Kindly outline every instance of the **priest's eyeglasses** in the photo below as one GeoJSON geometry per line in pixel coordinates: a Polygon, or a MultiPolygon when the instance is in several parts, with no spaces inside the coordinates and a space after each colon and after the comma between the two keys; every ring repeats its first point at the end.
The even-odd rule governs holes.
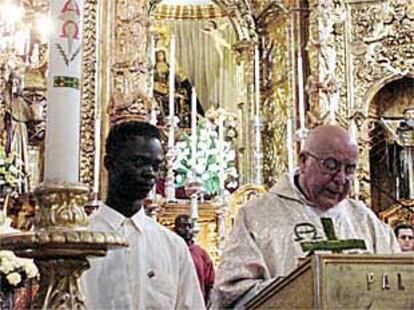
{"type": "Polygon", "coordinates": [[[347,179],[349,179],[353,178],[356,172],[357,166],[356,164],[347,162],[343,162],[336,159],[332,157],[328,157],[323,159],[312,153],[313,152],[306,151],[306,154],[310,155],[310,156],[319,161],[320,165],[321,168],[324,173],[330,174],[334,174],[338,172],[342,169],[342,165],[344,168],[345,174],[347,179]]]}

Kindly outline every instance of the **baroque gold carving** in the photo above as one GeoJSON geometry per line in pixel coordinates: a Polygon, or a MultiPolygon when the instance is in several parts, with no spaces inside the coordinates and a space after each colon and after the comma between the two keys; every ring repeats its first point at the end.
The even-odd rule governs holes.
{"type": "Polygon", "coordinates": [[[0,242],[3,249],[11,250],[19,256],[33,258],[40,269],[41,279],[38,297],[33,308],[46,309],[84,309],[85,307],[79,284],[81,272],[88,267],[86,256],[104,256],[109,249],[128,245],[122,238],[113,233],[86,231],[87,218],[81,206],[86,201],[88,189],[86,185],[65,183],[43,183],[35,192],[39,202],[40,206],[35,225],[35,230],[30,232],[0,235],[0,242]]]}
{"type": "MultiPolygon", "coordinates": [[[[359,131],[360,163],[358,179],[362,180],[369,179],[369,140],[370,124],[364,120],[373,110],[371,106],[374,94],[388,82],[404,76],[414,74],[414,39],[413,30],[414,20],[412,15],[413,1],[387,0],[389,1],[363,2],[355,2],[347,4],[349,30],[349,36],[346,42],[350,76],[348,88],[353,92],[348,94],[350,105],[349,116],[364,115],[356,118],[359,131]]],[[[369,183],[361,181],[361,198],[368,203],[371,192],[369,183]]]]}
{"type": "Polygon", "coordinates": [[[239,114],[239,133],[240,131],[238,145],[240,156],[239,168],[240,180],[242,184],[249,182],[253,176],[253,160],[252,156],[253,142],[253,132],[251,124],[251,119],[252,121],[254,112],[253,105],[254,100],[253,75],[254,65],[253,61],[254,55],[254,42],[243,40],[236,43],[233,48],[236,54],[236,60],[243,71],[243,78],[247,85],[245,91],[239,100],[241,100],[238,105],[240,113],[239,114]]]}
{"type": "Polygon", "coordinates": [[[140,120],[147,121],[148,119],[150,103],[150,99],[144,93],[137,91],[127,94],[115,91],[112,96],[110,103],[108,107],[108,112],[111,124],[113,125],[120,122],[131,120],[140,120]]]}
{"type": "Polygon", "coordinates": [[[343,54],[339,53],[343,50],[342,38],[344,14],[345,14],[344,8],[336,1],[332,0],[325,0],[323,1],[316,1],[310,8],[309,26],[310,32],[310,38],[308,42],[307,48],[309,52],[309,60],[311,71],[307,88],[310,99],[310,115],[319,120],[314,124],[323,123],[338,123],[338,116],[342,114],[340,94],[345,95],[344,88],[341,92],[341,84],[339,79],[344,78],[344,71],[343,54]],[[338,78],[338,70],[340,75],[338,78]]]}
{"type": "Polygon", "coordinates": [[[150,25],[148,7],[152,9],[159,1],[148,2],[144,0],[140,1],[123,0],[116,2],[115,11],[115,21],[112,30],[114,38],[114,47],[110,57],[111,68],[110,79],[113,87],[108,105],[108,111],[111,123],[129,119],[136,119],[145,120],[149,118],[150,100],[146,94],[148,86],[148,82],[150,69],[149,58],[147,51],[149,29],[150,25]]]}
{"type": "Polygon", "coordinates": [[[80,182],[92,187],[94,180],[94,160],[95,146],[94,142],[95,138],[95,112],[97,103],[95,99],[97,88],[95,76],[96,76],[96,40],[97,22],[96,18],[97,0],[85,0],[83,4],[84,8],[83,23],[83,54],[82,69],[83,73],[82,80],[82,87],[81,116],[80,137],[79,172],[80,182]]]}
{"type": "Polygon", "coordinates": [[[34,260],[42,275],[40,286],[41,290],[40,290],[36,299],[34,302],[33,309],[86,309],[85,304],[85,298],[82,294],[80,288],[80,275],[90,267],[87,259],[77,259],[67,259],[66,260],[58,259],[48,261],[38,260],[34,260]]]}
{"type": "Polygon", "coordinates": [[[213,0],[223,11],[225,11],[232,22],[239,40],[242,41],[244,40],[249,41],[257,41],[258,37],[253,16],[251,9],[250,4],[247,0],[213,0]]]}
{"type": "Polygon", "coordinates": [[[354,74],[355,98],[357,107],[366,107],[365,99],[369,90],[376,84],[388,76],[404,76],[408,74],[414,74],[414,35],[412,30],[414,27],[414,19],[411,13],[413,5],[413,1],[406,1],[390,0],[379,3],[364,3],[363,5],[349,4],[352,27],[350,42],[351,50],[353,54],[353,64],[355,68],[354,74]]]}
{"type": "MultiPolygon", "coordinates": [[[[215,265],[217,265],[220,255],[218,248],[217,217],[218,207],[215,203],[212,202],[208,203],[199,203],[199,219],[197,223],[199,226],[200,230],[197,236],[197,241],[199,245],[209,253],[215,265]]],[[[191,211],[190,201],[186,203],[180,203],[176,204],[166,203],[162,205],[158,214],[158,219],[161,224],[171,229],[173,229],[176,216],[183,214],[190,215],[191,211]]]]}
{"type": "Polygon", "coordinates": [[[278,3],[271,3],[259,14],[258,25],[258,31],[262,37],[260,41],[260,47],[262,54],[260,61],[262,75],[260,94],[261,92],[261,112],[263,116],[263,122],[264,126],[262,131],[264,162],[263,172],[265,183],[269,186],[276,182],[281,175],[286,171],[287,161],[286,129],[287,123],[287,111],[289,104],[289,92],[294,90],[289,90],[288,50],[286,46],[288,42],[288,16],[286,8],[282,5],[278,3]]]}
{"type": "Polygon", "coordinates": [[[77,229],[85,229],[88,223],[87,216],[82,206],[86,203],[87,194],[89,190],[87,186],[80,184],[74,184],[58,183],[56,184],[43,184],[34,190],[37,197],[42,208],[39,209],[39,213],[36,219],[36,227],[45,229],[53,227],[55,229],[66,229],[70,228],[77,229]]]}
{"type": "Polygon", "coordinates": [[[380,212],[379,216],[381,220],[388,224],[392,227],[396,227],[395,226],[402,223],[406,223],[411,224],[414,219],[414,200],[408,200],[404,199],[400,201],[401,205],[397,204],[390,207],[384,211],[380,212]]]}
{"type": "Polygon", "coordinates": [[[89,255],[105,255],[107,249],[127,245],[127,243],[115,233],[109,232],[93,232],[77,230],[77,231],[60,230],[42,231],[38,231],[23,233],[18,235],[14,234],[4,235],[1,236],[2,248],[13,250],[19,256],[31,257],[36,256],[44,257],[60,255],[66,256],[89,255]],[[28,249],[29,244],[33,249],[28,249]]]}
{"type": "Polygon", "coordinates": [[[263,194],[267,192],[266,188],[264,186],[260,186],[252,184],[247,184],[242,186],[237,190],[231,194],[230,201],[230,209],[226,217],[226,221],[227,231],[228,235],[230,233],[233,227],[234,221],[237,215],[239,208],[243,206],[246,202],[263,194]]]}

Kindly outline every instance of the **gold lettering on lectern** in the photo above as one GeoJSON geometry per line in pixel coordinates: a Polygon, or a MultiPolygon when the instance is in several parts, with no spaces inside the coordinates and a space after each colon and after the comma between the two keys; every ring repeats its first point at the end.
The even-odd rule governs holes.
{"type": "Polygon", "coordinates": [[[397,280],[398,290],[405,290],[405,288],[402,283],[402,277],[400,273],[397,273],[397,280]]]}
{"type": "MultiPolygon", "coordinates": [[[[379,289],[379,285],[381,285],[381,289],[384,290],[391,290],[390,278],[392,277],[394,279],[396,275],[396,287],[393,283],[393,289],[395,289],[399,291],[403,291],[407,289],[405,287],[403,284],[403,277],[401,273],[394,274],[390,276],[388,273],[382,273],[381,278],[381,282],[376,286],[378,290],[379,289]]],[[[368,290],[369,291],[373,289],[375,290],[374,282],[375,284],[376,282],[376,278],[379,279],[379,275],[375,276],[373,271],[366,274],[367,291],[368,290]]],[[[394,281],[391,282],[395,283],[394,281]]]]}
{"type": "Polygon", "coordinates": [[[390,289],[389,276],[387,273],[384,273],[382,276],[382,290],[388,290],[390,289]]]}
{"type": "Polygon", "coordinates": [[[371,272],[367,274],[367,290],[370,290],[371,289],[371,285],[374,284],[375,280],[374,278],[374,274],[375,273],[371,272]]]}

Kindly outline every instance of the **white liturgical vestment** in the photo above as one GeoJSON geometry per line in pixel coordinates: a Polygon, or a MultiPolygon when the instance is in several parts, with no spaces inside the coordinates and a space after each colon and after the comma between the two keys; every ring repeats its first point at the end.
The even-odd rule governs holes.
{"type": "Polygon", "coordinates": [[[89,259],[91,266],[82,277],[82,285],[86,298],[86,305],[88,309],[204,309],[204,304],[192,259],[184,240],[146,215],[143,208],[131,218],[127,218],[108,206],[104,205],[90,217],[90,229],[94,231],[112,231],[117,233],[128,241],[130,247],[126,248],[108,251],[107,256],[89,259]]]}
{"type": "Polygon", "coordinates": [[[299,258],[304,257],[308,254],[302,245],[329,239],[321,223],[327,219],[332,225],[336,239],[347,240],[348,244],[365,244],[366,250],[357,247],[347,252],[388,253],[400,253],[399,245],[391,229],[379,220],[373,212],[361,202],[349,199],[345,199],[335,206],[326,210],[319,209],[306,200],[294,184],[293,176],[285,175],[282,180],[271,189],[269,193],[250,201],[239,210],[231,236],[227,243],[218,268],[215,284],[213,304],[214,308],[226,308],[231,307],[240,302],[240,297],[244,302],[276,278],[282,276],[286,276],[298,266],[299,258]]]}

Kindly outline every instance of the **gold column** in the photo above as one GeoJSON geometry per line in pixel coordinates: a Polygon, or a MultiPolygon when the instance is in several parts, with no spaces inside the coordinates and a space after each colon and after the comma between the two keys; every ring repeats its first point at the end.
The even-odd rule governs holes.
{"type": "Polygon", "coordinates": [[[254,42],[245,40],[244,41],[240,41],[233,46],[233,48],[236,54],[236,61],[242,66],[244,73],[243,77],[246,85],[245,97],[243,101],[239,103],[240,112],[242,118],[240,131],[243,135],[240,139],[239,150],[242,153],[243,159],[239,168],[243,180],[239,180],[242,184],[251,183],[254,177],[253,162],[253,133],[252,122],[254,118],[254,78],[253,74],[254,66],[254,42]]]}

